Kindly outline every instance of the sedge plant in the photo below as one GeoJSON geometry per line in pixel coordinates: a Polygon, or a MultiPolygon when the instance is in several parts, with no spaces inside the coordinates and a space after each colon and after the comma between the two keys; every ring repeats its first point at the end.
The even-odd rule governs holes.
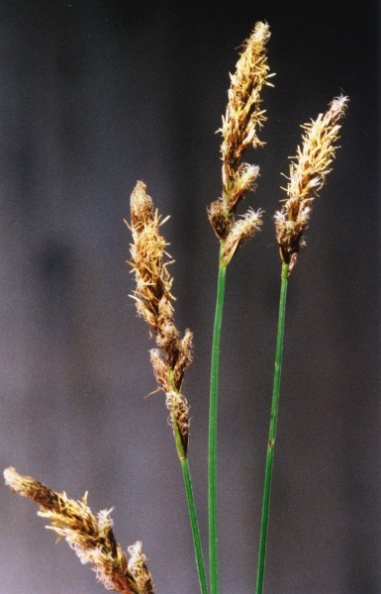
{"type": "MultiPolygon", "coordinates": [[[[135,301],[137,313],[147,324],[157,346],[149,353],[158,388],[163,393],[183,478],[201,594],[219,594],[217,484],[218,408],[220,349],[227,268],[243,240],[253,236],[262,226],[263,211],[248,208],[242,216],[237,214],[238,207],[249,192],[254,191],[260,167],[243,161],[246,149],[265,146],[258,135],[266,120],[262,97],[264,86],[273,86],[266,53],[271,31],[267,23],[258,22],[244,45],[231,79],[226,110],[222,120],[221,134],[222,184],[221,196],[209,206],[208,217],[219,243],[216,299],[210,373],[208,447],[208,487],[209,575],[206,570],[188,459],[188,442],[190,422],[188,401],[183,392],[184,375],[192,361],[193,333],[187,329],[182,336],[174,322],[173,279],[168,268],[172,262],[167,250],[169,244],[160,231],[166,220],[158,213],[143,181],[137,182],[130,199],[130,217],[126,223],[132,235],[129,264],[135,279],[135,287],[131,296],[135,301]]],[[[336,152],[341,120],[346,110],[348,98],[341,95],[331,102],[326,112],[303,126],[304,132],[301,145],[291,160],[285,197],[274,217],[276,238],[281,260],[281,283],[274,374],[260,526],[255,594],[262,594],[263,590],[271,489],[279,403],[288,279],[295,266],[308,224],[314,200],[323,186],[336,152]]],[[[98,580],[106,589],[127,594],[154,594],[154,587],[140,540],[128,549],[129,559],[116,540],[109,511],[102,511],[95,517],[87,504],[87,494],[79,501],[69,499],[65,493],[57,493],[31,477],[19,475],[13,467],[4,471],[5,480],[13,492],[26,496],[39,505],[39,514],[50,521],[50,528],[67,541],[83,562],[92,564],[98,580]]]]}
{"type": "Polygon", "coordinates": [[[274,374],[269,431],[267,446],[259,545],[256,585],[256,594],[262,594],[263,587],[272,476],[277,427],[282,363],[288,279],[296,263],[300,248],[304,243],[304,235],[309,223],[312,206],[316,196],[323,186],[336,152],[340,128],[340,121],[345,113],[349,98],[341,95],[332,101],[327,111],[303,126],[304,130],[302,146],[298,147],[296,157],[291,161],[287,187],[287,199],[283,200],[281,210],[277,211],[274,217],[277,242],[281,259],[281,281],[274,374]]]}

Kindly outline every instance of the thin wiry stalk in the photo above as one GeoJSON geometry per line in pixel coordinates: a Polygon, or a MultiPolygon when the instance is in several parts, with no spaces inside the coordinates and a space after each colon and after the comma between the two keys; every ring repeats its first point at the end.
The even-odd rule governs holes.
{"type": "Polygon", "coordinates": [[[208,466],[208,500],[210,587],[211,594],[218,594],[219,588],[218,563],[217,475],[218,388],[221,332],[227,267],[243,240],[254,235],[261,225],[262,210],[255,212],[250,207],[240,219],[235,218],[237,207],[249,191],[254,190],[260,167],[242,162],[245,152],[249,146],[258,147],[264,144],[259,138],[258,133],[266,120],[265,112],[262,108],[261,90],[266,85],[271,86],[269,68],[267,61],[267,43],[270,37],[269,25],[259,21],[255,26],[251,35],[245,42],[234,73],[230,76],[231,84],[228,93],[228,102],[220,131],[223,139],[221,146],[222,170],[222,196],[211,204],[208,212],[209,220],[220,243],[216,306],[214,322],[211,365],[210,388],[208,466]]]}
{"type": "Polygon", "coordinates": [[[245,42],[234,73],[231,77],[231,84],[228,93],[228,102],[220,131],[223,138],[221,146],[222,170],[222,196],[211,204],[209,210],[209,220],[220,243],[217,295],[214,323],[211,364],[209,419],[208,480],[209,540],[210,586],[211,594],[218,594],[219,588],[218,565],[217,471],[218,385],[221,331],[227,267],[243,240],[254,235],[261,225],[261,211],[254,212],[250,207],[240,219],[236,220],[235,215],[238,205],[245,198],[246,193],[254,189],[256,180],[259,174],[259,167],[242,162],[243,156],[249,146],[258,147],[264,144],[257,135],[266,120],[265,112],[262,108],[261,90],[266,85],[271,86],[269,68],[267,61],[267,43],[271,35],[267,23],[257,22],[251,35],[245,42]]]}
{"type": "Polygon", "coordinates": [[[272,476],[278,416],[286,304],[288,278],[296,263],[299,250],[309,221],[314,199],[324,184],[337,150],[337,143],[341,126],[339,122],[345,113],[349,99],[342,95],[331,102],[327,111],[303,126],[304,131],[302,147],[298,147],[296,157],[291,163],[289,181],[286,190],[288,197],[283,203],[282,209],[275,214],[275,229],[282,264],[281,285],[273,388],[269,434],[267,448],[258,558],[256,587],[255,594],[262,594],[264,574],[272,476]]]}
{"type": "Polygon", "coordinates": [[[184,441],[179,429],[178,424],[173,424],[174,435],[177,453],[181,464],[184,485],[187,502],[190,523],[194,547],[199,583],[201,594],[208,594],[208,586],[206,574],[199,528],[195,501],[188,459],[184,441]]]}
{"type": "Polygon", "coordinates": [[[188,460],[186,457],[181,459],[181,463],[184,483],[187,500],[190,521],[194,545],[200,590],[202,594],[208,594],[208,587],[202,548],[199,529],[195,502],[188,460]]]}
{"type": "Polygon", "coordinates": [[[282,264],[281,285],[278,322],[275,363],[269,433],[267,445],[264,485],[260,532],[257,572],[256,589],[256,594],[262,594],[265,563],[266,548],[269,516],[272,473],[275,447],[278,416],[282,363],[284,334],[286,303],[288,281],[289,265],[284,263],[282,264]]]}
{"type": "MultiPolygon", "coordinates": [[[[218,549],[218,524],[217,501],[217,442],[218,408],[218,395],[220,352],[222,321],[223,313],[227,267],[222,262],[220,257],[218,274],[217,291],[213,335],[211,363],[210,388],[209,419],[208,476],[208,509],[209,531],[209,556],[210,578],[210,590],[211,594],[217,594],[219,590],[218,549]]],[[[222,253],[223,249],[222,243],[220,252],[222,253]]]]}

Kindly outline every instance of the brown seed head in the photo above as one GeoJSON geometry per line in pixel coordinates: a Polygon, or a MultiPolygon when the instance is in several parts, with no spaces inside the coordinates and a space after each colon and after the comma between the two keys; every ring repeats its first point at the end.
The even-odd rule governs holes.
{"type": "Polygon", "coordinates": [[[147,195],[144,182],[138,182],[131,195],[131,223],[130,228],[132,232],[133,242],[130,247],[132,259],[131,265],[135,274],[136,286],[133,296],[135,300],[138,313],[150,326],[155,333],[161,333],[165,323],[173,318],[173,310],[171,302],[174,298],[171,294],[172,279],[167,269],[170,261],[166,259],[166,248],[168,244],[159,232],[159,225],[163,222],[157,211],[155,211],[151,197],[147,195]]]}
{"type": "Polygon", "coordinates": [[[186,330],[182,339],[174,323],[173,297],[171,291],[173,280],[168,271],[168,265],[172,262],[166,251],[168,244],[159,232],[160,225],[164,222],[154,208],[152,200],[146,193],[146,185],[138,181],[131,195],[131,222],[129,226],[132,232],[133,242],[130,247],[132,259],[131,265],[135,274],[136,286],[133,296],[135,300],[138,313],[149,325],[156,337],[157,349],[151,350],[151,361],[157,382],[167,395],[167,406],[173,405],[171,412],[172,426],[187,426],[186,431],[180,430],[185,451],[188,437],[189,419],[184,420],[188,412],[188,406],[175,407],[176,401],[170,395],[177,393],[179,402],[186,402],[180,391],[185,371],[192,361],[192,331],[186,330]]]}
{"type": "Polygon", "coordinates": [[[40,507],[38,515],[46,518],[52,523],[48,527],[64,538],[75,551],[82,563],[90,563],[96,573],[97,579],[107,589],[126,594],[152,594],[153,590],[151,578],[147,568],[147,588],[143,589],[142,584],[134,573],[134,564],[131,559],[128,563],[126,555],[115,539],[113,528],[113,523],[107,510],[99,512],[97,519],[92,513],[87,503],[87,493],[80,502],[68,498],[65,493],[57,493],[31,477],[19,475],[14,468],[7,468],[4,472],[5,481],[12,491],[27,497],[37,503],[40,507]]]}
{"type": "Polygon", "coordinates": [[[243,155],[247,148],[251,145],[255,148],[264,144],[258,137],[258,131],[262,128],[266,118],[262,105],[261,93],[264,85],[270,85],[269,81],[270,75],[267,60],[267,43],[270,37],[270,31],[267,23],[258,22],[248,40],[244,43],[243,50],[237,63],[235,73],[230,76],[231,84],[228,94],[228,102],[221,130],[223,141],[221,147],[221,152],[223,164],[222,169],[223,193],[230,212],[234,211],[239,201],[243,198],[246,191],[252,187],[258,174],[259,168],[248,164],[241,165],[243,155]]]}
{"type": "Polygon", "coordinates": [[[262,211],[258,211],[256,212],[249,208],[247,212],[239,219],[232,224],[230,231],[225,241],[222,253],[222,261],[226,266],[230,261],[241,242],[245,239],[254,236],[262,224],[262,218],[261,220],[262,211]]]}
{"type": "Polygon", "coordinates": [[[149,325],[156,336],[156,341],[164,356],[170,371],[175,370],[179,360],[182,360],[181,373],[176,373],[176,388],[180,389],[181,383],[185,369],[190,363],[192,358],[191,353],[192,334],[188,329],[186,333],[187,339],[184,343],[174,323],[174,310],[172,304],[174,298],[171,292],[173,280],[168,271],[168,265],[172,262],[166,251],[168,244],[160,233],[159,226],[165,222],[154,208],[152,199],[146,194],[146,185],[142,182],[138,182],[131,195],[131,222],[129,226],[132,232],[133,242],[130,247],[132,259],[131,265],[136,278],[136,286],[133,296],[135,300],[138,313],[149,325]]]}
{"type": "Polygon", "coordinates": [[[331,170],[331,166],[338,147],[337,143],[341,126],[339,122],[345,113],[349,99],[341,95],[333,100],[325,114],[321,114],[314,120],[302,126],[304,130],[302,147],[298,147],[296,156],[291,162],[289,180],[286,190],[288,198],[284,200],[281,210],[275,213],[276,236],[282,260],[290,265],[290,272],[295,262],[302,240],[303,235],[307,228],[314,199],[323,186],[327,175],[331,170]]]}
{"type": "Polygon", "coordinates": [[[173,430],[177,429],[182,443],[184,454],[186,455],[188,446],[189,432],[189,406],[185,397],[177,391],[166,392],[166,405],[169,412],[169,423],[173,430]]]}
{"type": "Polygon", "coordinates": [[[128,563],[128,568],[136,580],[140,592],[148,594],[154,594],[154,586],[152,581],[152,577],[148,569],[146,561],[147,561],[146,556],[142,552],[142,542],[138,540],[135,544],[128,547],[128,552],[130,556],[128,563]]]}
{"type": "MultiPolygon", "coordinates": [[[[224,242],[232,231],[231,239],[237,236],[237,227],[233,232],[234,222],[234,214],[240,201],[244,199],[247,192],[255,189],[255,185],[259,174],[259,167],[242,161],[246,149],[250,146],[256,147],[263,146],[264,142],[259,139],[258,133],[266,120],[265,112],[262,108],[261,92],[265,85],[272,86],[269,80],[271,76],[267,60],[267,43],[270,37],[270,31],[267,23],[257,22],[251,35],[245,42],[234,73],[230,75],[231,83],[228,93],[228,102],[225,115],[222,119],[222,127],[220,131],[223,138],[221,146],[222,168],[222,197],[212,203],[208,212],[209,220],[220,242],[224,242]]],[[[225,258],[225,262],[229,262],[231,258],[225,258]]],[[[229,249],[232,256],[235,251],[229,249]]]]}

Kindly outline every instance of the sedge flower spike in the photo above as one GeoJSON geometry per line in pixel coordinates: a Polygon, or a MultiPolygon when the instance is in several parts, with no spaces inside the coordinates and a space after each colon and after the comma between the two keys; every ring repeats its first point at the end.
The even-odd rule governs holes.
{"type": "Polygon", "coordinates": [[[219,131],[222,135],[221,153],[222,165],[222,197],[212,203],[209,209],[209,220],[219,240],[224,241],[233,247],[233,251],[228,255],[226,246],[223,257],[225,263],[229,262],[242,239],[253,235],[260,228],[262,211],[255,213],[251,210],[244,215],[244,225],[241,221],[237,227],[234,217],[238,204],[244,199],[247,192],[254,190],[259,173],[259,167],[242,161],[245,152],[250,145],[256,148],[265,144],[257,135],[266,120],[265,112],[262,108],[261,92],[265,85],[274,86],[268,81],[271,76],[267,60],[267,43],[270,37],[269,25],[263,22],[257,22],[251,35],[245,42],[234,73],[230,75],[231,83],[228,93],[228,101],[225,114],[222,119],[222,127],[219,131]]]}
{"type": "Polygon", "coordinates": [[[258,131],[267,119],[261,105],[261,92],[264,85],[268,84],[269,68],[267,61],[267,43],[270,37],[269,27],[266,23],[257,22],[251,35],[243,46],[243,50],[237,63],[235,73],[230,75],[231,85],[228,94],[228,101],[221,131],[223,138],[221,153],[223,163],[222,170],[223,189],[230,209],[234,209],[245,188],[249,189],[254,182],[259,172],[257,168],[251,168],[246,165],[239,170],[244,152],[250,146],[256,148],[265,144],[258,138],[258,131]]]}
{"type": "Polygon", "coordinates": [[[298,147],[296,157],[292,158],[286,191],[288,196],[283,202],[282,208],[274,215],[277,241],[282,261],[289,265],[290,272],[295,264],[300,247],[303,243],[303,236],[308,226],[313,202],[318,193],[324,185],[326,177],[331,170],[331,165],[335,157],[341,126],[339,122],[344,115],[349,101],[348,97],[341,95],[333,100],[324,114],[319,114],[317,118],[302,126],[304,130],[302,147],[298,147]]]}
{"type": "Polygon", "coordinates": [[[106,510],[99,512],[98,517],[94,516],[87,504],[87,493],[81,501],[70,500],[65,493],[57,493],[31,477],[19,475],[14,468],[7,468],[4,472],[5,481],[12,491],[30,499],[40,506],[38,515],[48,519],[51,523],[49,528],[65,539],[83,563],[90,563],[96,573],[97,580],[107,589],[124,594],[155,594],[151,575],[147,568],[145,556],[141,553],[141,541],[137,542],[128,549],[130,560],[115,539],[110,512],[106,510]]]}
{"type": "MultiPolygon", "coordinates": [[[[130,249],[132,260],[130,264],[136,280],[136,287],[132,296],[135,300],[138,314],[146,321],[156,339],[157,349],[152,349],[150,353],[152,366],[159,387],[166,393],[166,406],[169,412],[169,423],[172,428],[178,457],[180,461],[183,477],[201,594],[208,594],[207,582],[193,490],[187,455],[189,432],[189,407],[186,399],[181,392],[182,383],[185,371],[192,361],[192,345],[193,335],[190,330],[186,330],[182,338],[174,323],[174,314],[172,288],[173,280],[167,268],[172,262],[170,255],[166,251],[168,244],[160,232],[160,227],[167,219],[163,220],[156,209],[144,183],[139,180],[131,193],[130,204],[131,218],[129,223],[125,221],[132,234],[130,249]]],[[[145,576],[145,564],[143,556],[140,565],[145,576]]]]}
{"type": "Polygon", "coordinates": [[[168,266],[172,261],[166,250],[168,244],[160,232],[160,226],[168,219],[162,219],[154,205],[152,199],[147,193],[146,185],[139,180],[130,197],[131,223],[126,222],[132,233],[133,242],[130,246],[132,260],[130,264],[135,275],[136,287],[132,296],[135,300],[137,312],[148,324],[156,338],[158,349],[151,350],[151,361],[157,382],[166,394],[166,405],[169,411],[169,420],[172,428],[178,428],[185,454],[187,450],[189,428],[189,407],[186,399],[180,392],[185,371],[192,361],[192,332],[187,329],[182,338],[174,323],[174,309],[172,305],[174,298],[171,292],[173,279],[168,271],[168,266]]]}
{"type": "Polygon", "coordinates": [[[256,212],[250,208],[249,208],[246,213],[234,222],[227,237],[222,251],[221,258],[223,265],[227,266],[234,255],[241,241],[247,238],[252,237],[262,224],[262,220],[261,217],[262,213],[261,209],[256,212]]]}

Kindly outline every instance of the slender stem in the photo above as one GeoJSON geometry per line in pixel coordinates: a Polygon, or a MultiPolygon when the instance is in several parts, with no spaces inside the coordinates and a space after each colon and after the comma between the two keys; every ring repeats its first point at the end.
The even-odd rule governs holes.
{"type": "Polygon", "coordinates": [[[192,532],[199,582],[201,594],[208,594],[208,588],[202,549],[198,524],[195,503],[188,462],[187,458],[182,458],[181,463],[186,495],[187,499],[189,515],[192,532]]]}
{"type": "Polygon", "coordinates": [[[221,264],[221,257],[223,245],[221,243],[217,288],[217,293],[214,323],[211,362],[210,391],[209,426],[208,472],[208,506],[209,528],[209,557],[210,579],[210,594],[218,594],[219,590],[218,575],[218,537],[217,514],[217,433],[218,399],[219,367],[221,333],[226,277],[226,265],[221,264]]]}
{"type": "MultiPolygon", "coordinates": [[[[208,594],[208,590],[206,574],[199,529],[197,517],[196,508],[189,466],[186,452],[181,438],[179,428],[175,422],[173,428],[177,453],[181,464],[189,515],[195,553],[200,589],[201,594],[208,594]]],[[[173,374],[171,374],[170,378],[173,384],[173,374]]]]}
{"type": "Polygon", "coordinates": [[[278,413],[281,375],[283,348],[285,318],[286,300],[288,281],[289,264],[282,263],[281,285],[276,349],[274,377],[269,434],[267,448],[263,497],[261,521],[258,558],[256,589],[256,594],[262,594],[266,551],[267,534],[269,515],[271,484],[276,436],[278,413]]]}

